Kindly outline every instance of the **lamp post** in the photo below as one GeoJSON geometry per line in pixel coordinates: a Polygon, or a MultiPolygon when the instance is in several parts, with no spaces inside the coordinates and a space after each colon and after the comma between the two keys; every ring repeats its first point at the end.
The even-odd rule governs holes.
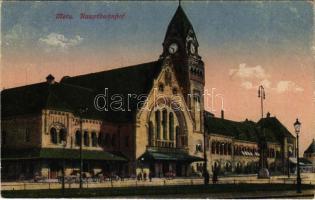
{"type": "Polygon", "coordinates": [[[301,124],[298,120],[297,118],[296,121],[294,124],[295,132],[297,136],[297,148],[296,152],[297,158],[297,176],[296,180],[297,184],[296,187],[296,191],[297,193],[301,193],[301,180],[300,173],[299,156],[299,136],[301,125],[301,124]]]}
{"type": "Polygon", "coordinates": [[[83,137],[82,131],[83,133],[82,122],[82,115],[88,111],[88,108],[84,107],[86,108],[81,108],[79,109],[80,131],[80,174],[79,179],[80,177],[79,184],[79,188],[82,189],[83,187],[82,175],[83,169],[83,165],[82,148],[83,140],[82,135],[83,137]]]}
{"type": "MultiPolygon", "coordinates": [[[[204,128],[204,135],[203,133],[204,139],[204,168],[203,172],[205,173],[203,173],[204,177],[204,185],[208,185],[209,183],[209,174],[207,168],[207,161],[206,148],[207,150],[206,145],[207,147],[206,143],[207,145],[207,130],[205,125],[204,128]]],[[[204,119],[205,117],[205,111],[204,113],[204,119]]]]}
{"type": "Polygon", "coordinates": [[[260,98],[261,102],[261,118],[263,118],[263,101],[265,98],[265,94],[264,87],[261,85],[260,84],[258,91],[258,98],[260,98]]]}

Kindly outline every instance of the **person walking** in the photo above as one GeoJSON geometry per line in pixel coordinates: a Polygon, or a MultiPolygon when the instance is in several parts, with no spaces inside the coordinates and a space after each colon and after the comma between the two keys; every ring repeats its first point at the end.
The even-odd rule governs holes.
{"type": "Polygon", "coordinates": [[[149,173],[149,181],[152,182],[152,177],[153,175],[151,171],[149,173]]]}

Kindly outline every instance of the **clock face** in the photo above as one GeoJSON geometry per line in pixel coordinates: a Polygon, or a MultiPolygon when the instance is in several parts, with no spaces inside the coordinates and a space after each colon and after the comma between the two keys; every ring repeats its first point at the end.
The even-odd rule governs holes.
{"type": "Polygon", "coordinates": [[[193,43],[192,45],[191,43],[190,47],[190,51],[193,55],[196,51],[196,49],[193,43]]]}
{"type": "Polygon", "coordinates": [[[178,45],[176,43],[172,43],[169,47],[169,53],[173,54],[177,52],[178,48],[178,45]]]}

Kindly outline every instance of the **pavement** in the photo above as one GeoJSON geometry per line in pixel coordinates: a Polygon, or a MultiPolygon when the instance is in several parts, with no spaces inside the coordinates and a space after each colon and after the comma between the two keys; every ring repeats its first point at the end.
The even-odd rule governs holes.
{"type": "Polygon", "coordinates": [[[126,198],[145,198],[145,199],[149,198],[154,199],[159,198],[166,199],[170,198],[179,199],[272,199],[276,198],[295,199],[315,199],[315,190],[306,190],[301,193],[296,193],[296,191],[270,191],[266,192],[266,191],[262,192],[258,191],[252,192],[236,192],[222,193],[218,193],[205,194],[203,193],[199,194],[181,195],[179,194],[175,195],[161,195],[139,196],[135,196],[123,197],[126,198]]]}
{"type": "MultiPolygon", "coordinates": [[[[154,178],[152,182],[146,181],[128,180],[122,181],[118,181],[94,182],[84,183],[83,186],[85,188],[97,188],[120,187],[146,186],[154,186],[177,185],[198,185],[203,183],[203,178],[178,178],[172,179],[154,178]]],[[[295,184],[296,176],[291,175],[290,179],[286,176],[274,176],[269,179],[257,179],[257,175],[242,175],[240,176],[219,177],[219,184],[240,184],[244,183],[255,184],[263,184],[261,183],[270,184],[295,184]]],[[[23,190],[46,189],[58,189],[62,188],[60,183],[41,182],[42,183],[26,182],[1,182],[1,190],[23,190]]],[[[308,184],[315,185],[315,173],[311,173],[307,174],[302,174],[302,184],[308,184]]],[[[64,188],[78,188],[80,184],[76,183],[66,183],[64,188]]]]}

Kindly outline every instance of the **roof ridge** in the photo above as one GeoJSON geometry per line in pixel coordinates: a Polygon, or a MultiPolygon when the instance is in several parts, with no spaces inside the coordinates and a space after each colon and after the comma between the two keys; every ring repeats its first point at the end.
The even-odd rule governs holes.
{"type": "MultiPolygon", "coordinates": [[[[152,61],[138,64],[132,65],[127,66],[118,68],[114,68],[107,70],[100,71],[91,73],[76,75],[77,76],[70,76],[67,78],[77,78],[89,75],[101,74],[102,73],[107,73],[111,72],[116,71],[127,69],[132,69],[136,67],[141,67],[141,66],[159,62],[159,60],[155,60],[157,61],[152,61]]],[[[62,82],[64,82],[63,80],[62,82]]]]}
{"type": "Polygon", "coordinates": [[[41,82],[39,82],[26,85],[19,86],[10,88],[3,89],[1,92],[7,91],[10,90],[14,90],[21,89],[29,87],[43,84],[43,85],[47,82],[45,81],[41,82]]]}

